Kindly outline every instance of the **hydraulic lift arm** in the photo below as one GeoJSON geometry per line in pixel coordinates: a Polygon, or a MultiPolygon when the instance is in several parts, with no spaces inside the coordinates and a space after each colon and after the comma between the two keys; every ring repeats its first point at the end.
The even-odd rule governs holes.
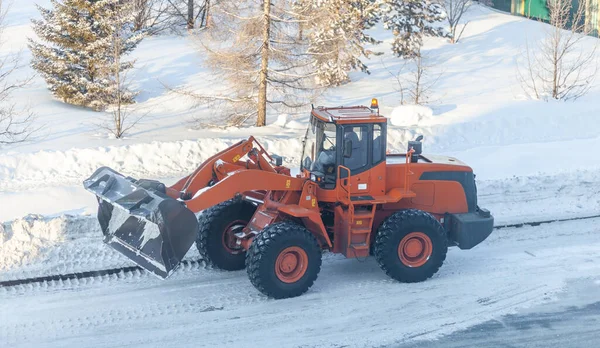
{"type": "Polygon", "coordinates": [[[243,140],[216,154],[205,161],[191,174],[181,179],[176,183],[167,189],[166,193],[173,198],[178,199],[189,199],[195,195],[200,189],[214,185],[225,176],[235,170],[240,169],[257,169],[266,172],[274,173],[278,172],[270,163],[273,159],[257,141],[251,136],[247,140],[243,140]],[[240,160],[246,155],[248,155],[248,160],[240,160]]]}

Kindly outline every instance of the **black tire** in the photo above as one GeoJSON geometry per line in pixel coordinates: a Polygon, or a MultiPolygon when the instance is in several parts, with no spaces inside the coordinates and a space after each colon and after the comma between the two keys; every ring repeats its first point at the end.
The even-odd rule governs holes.
{"type": "Polygon", "coordinates": [[[234,199],[223,202],[205,210],[199,218],[199,228],[196,243],[197,248],[202,258],[208,266],[230,271],[240,270],[245,267],[245,252],[242,247],[228,250],[224,242],[224,234],[230,225],[237,221],[238,225],[233,226],[236,230],[245,227],[252,217],[256,209],[252,204],[240,199],[234,199]]]}
{"type": "Polygon", "coordinates": [[[322,260],[322,255],[320,247],[314,235],[303,226],[290,222],[280,222],[267,227],[254,239],[246,256],[246,267],[249,278],[254,287],[267,296],[277,299],[296,297],[306,292],[312,286],[320,271],[322,260]],[[294,247],[303,250],[307,259],[303,275],[296,281],[290,283],[282,281],[276,272],[277,259],[283,251],[294,247]]]}
{"type": "Polygon", "coordinates": [[[380,266],[388,276],[401,282],[411,283],[424,281],[434,275],[441,267],[446,257],[448,246],[445,230],[439,222],[430,213],[412,209],[399,211],[388,217],[378,230],[375,242],[375,256],[380,266]],[[399,250],[400,244],[402,240],[408,241],[419,232],[430,238],[431,255],[427,258],[428,253],[424,250],[416,257],[416,265],[410,266],[404,263],[409,261],[402,261],[399,250]],[[420,262],[425,262],[421,266],[420,262]]]}

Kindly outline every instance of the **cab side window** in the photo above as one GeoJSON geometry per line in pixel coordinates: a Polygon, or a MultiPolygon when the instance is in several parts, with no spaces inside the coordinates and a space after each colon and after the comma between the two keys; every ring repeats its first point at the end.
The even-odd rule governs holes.
{"type": "Polygon", "coordinates": [[[343,165],[349,168],[351,172],[359,170],[367,165],[368,143],[367,145],[368,131],[367,126],[346,126],[344,132],[344,146],[351,140],[352,152],[349,158],[343,157],[343,165]]]}
{"type": "Polygon", "coordinates": [[[373,165],[377,164],[383,160],[385,149],[385,144],[383,144],[382,129],[381,125],[375,124],[373,127],[373,156],[372,163],[373,165]]]}

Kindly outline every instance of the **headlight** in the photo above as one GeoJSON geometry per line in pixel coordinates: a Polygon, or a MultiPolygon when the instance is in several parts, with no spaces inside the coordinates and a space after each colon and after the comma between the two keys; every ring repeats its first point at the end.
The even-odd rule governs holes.
{"type": "Polygon", "coordinates": [[[316,179],[316,175],[311,173],[310,178],[311,181],[315,182],[317,181],[316,179]]]}

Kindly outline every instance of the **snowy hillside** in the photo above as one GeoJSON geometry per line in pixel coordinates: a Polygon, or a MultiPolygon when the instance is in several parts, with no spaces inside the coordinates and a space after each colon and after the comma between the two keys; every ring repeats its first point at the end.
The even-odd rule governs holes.
{"type": "MultiPolygon", "coordinates": [[[[0,148],[0,202],[4,208],[0,213],[0,220],[10,220],[30,213],[57,214],[64,212],[90,212],[95,210],[95,200],[81,188],[81,181],[100,166],[106,165],[134,177],[157,178],[168,181],[187,173],[213,153],[248,135],[255,135],[272,152],[285,156],[288,165],[297,166],[301,137],[309,111],[295,119],[272,115],[266,128],[201,129],[196,120],[211,117],[211,110],[185,97],[165,90],[164,86],[193,88],[197,90],[211,89],[212,76],[201,67],[202,60],[191,37],[161,37],[146,38],[134,53],[137,68],[132,75],[135,87],[140,89],[138,111],[147,115],[125,140],[113,139],[96,125],[107,115],[64,104],[54,99],[38,75],[29,87],[16,96],[18,104],[30,105],[37,116],[37,123],[41,128],[32,142],[0,148]]],[[[532,101],[524,97],[516,77],[515,64],[526,38],[533,39],[540,36],[545,25],[501,13],[476,5],[467,15],[470,22],[460,43],[453,46],[442,39],[427,39],[425,51],[434,74],[442,74],[433,94],[432,112],[419,119],[407,114],[396,115],[390,128],[389,147],[397,152],[404,149],[406,141],[418,134],[425,134],[425,151],[453,155],[472,165],[480,181],[543,173],[552,174],[600,167],[600,157],[587,151],[600,146],[600,123],[596,122],[600,109],[600,86],[596,86],[587,96],[573,103],[532,101]]],[[[391,56],[389,49],[391,36],[382,30],[376,34],[387,40],[375,49],[386,53],[369,61],[372,74],[352,73],[352,83],[330,90],[319,104],[326,106],[368,104],[373,96],[379,98],[382,114],[389,116],[399,103],[396,79],[392,76],[400,67],[402,61],[391,56]]],[[[15,2],[9,14],[2,55],[21,51],[24,63],[30,58],[25,39],[33,35],[28,18],[39,16],[32,2],[15,2]]],[[[34,71],[26,66],[15,78],[32,75],[34,71]]],[[[50,1],[40,1],[41,6],[50,1]]]]}

